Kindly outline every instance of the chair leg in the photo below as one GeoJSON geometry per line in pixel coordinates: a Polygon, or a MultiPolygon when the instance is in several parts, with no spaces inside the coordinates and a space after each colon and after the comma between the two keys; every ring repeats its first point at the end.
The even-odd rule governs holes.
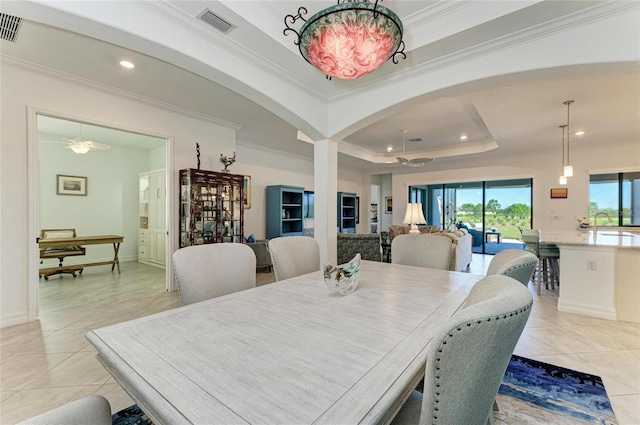
{"type": "Polygon", "coordinates": [[[538,258],[538,262],[537,262],[535,274],[536,274],[536,289],[537,295],[541,295],[541,286],[542,270],[541,272],[542,264],[542,260],[538,258]]]}

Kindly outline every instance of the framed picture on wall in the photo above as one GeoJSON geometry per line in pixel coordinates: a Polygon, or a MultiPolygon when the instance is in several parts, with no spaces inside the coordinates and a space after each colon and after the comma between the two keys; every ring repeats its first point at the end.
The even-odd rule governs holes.
{"type": "Polygon", "coordinates": [[[243,194],[244,200],[243,198],[244,209],[250,209],[251,207],[251,176],[244,176],[244,186],[243,190],[244,196],[243,194]]]}
{"type": "Polygon", "coordinates": [[[385,213],[387,214],[391,214],[392,212],[392,197],[385,197],[385,213]]]}
{"type": "Polygon", "coordinates": [[[568,196],[568,189],[566,188],[553,188],[555,189],[551,189],[551,196],[550,196],[552,199],[557,198],[567,198],[568,196]]]}
{"type": "Polygon", "coordinates": [[[87,177],[74,176],[62,175],[57,175],[57,195],[66,195],[87,196],[87,177]]]}

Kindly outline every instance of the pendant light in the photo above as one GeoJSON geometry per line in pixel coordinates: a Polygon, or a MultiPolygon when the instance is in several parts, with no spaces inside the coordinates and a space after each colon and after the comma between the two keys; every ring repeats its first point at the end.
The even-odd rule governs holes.
{"type": "MultiPolygon", "coordinates": [[[[565,149],[565,129],[568,125],[561,125],[558,127],[562,129],[562,165],[563,173],[566,168],[565,165],[565,159],[564,155],[565,149]]],[[[562,185],[566,185],[567,183],[567,177],[563,174],[561,174],[559,178],[559,184],[562,185]]]]}
{"type": "Polygon", "coordinates": [[[567,100],[562,104],[567,105],[567,125],[566,123],[567,131],[567,155],[566,164],[563,165],[563,173],[564,177],[573,177],[573,168],[570,164],[569,154],[570,148],[570,142],[569,144],[570,136],[570,130],[569,126],[570,116],[570,105],[575,101],[571,100],[567,100]]]}

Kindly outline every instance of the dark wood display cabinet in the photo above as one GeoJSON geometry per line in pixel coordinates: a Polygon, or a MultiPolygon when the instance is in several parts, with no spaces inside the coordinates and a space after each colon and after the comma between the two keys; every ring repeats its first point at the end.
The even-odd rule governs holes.
{"type": "Polygon", "coordinates": [[[179,239],[180,247],[211,243],[234,242],[240,243],[244,242],[244,207],[243,202],[244,176],[227,173],[193,169],[185,169],[180,171],[179,239]]]}

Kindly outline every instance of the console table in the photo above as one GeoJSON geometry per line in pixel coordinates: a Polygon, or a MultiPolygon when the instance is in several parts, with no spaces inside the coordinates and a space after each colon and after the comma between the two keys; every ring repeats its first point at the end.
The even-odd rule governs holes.
{"type": "MultiPolygon", "coordinates": [[[[118,255],[120,245],[125,237],[116,235],[103,235],[101,236],[78,236],[70,238],[48,239],[38,241],[40,249],[70,246],[106,244],[113,244],[114,252],[114,258],[110,261],[95,262],[71,265],[71,267],[80,268],[103,265],[112,265],[112,272],[116,267],[119,274],[120,270],[118,255]]],[[[66,269],[68,269],[70,266],[49,267],[40,269],[40,274],[66,269]]]]}

